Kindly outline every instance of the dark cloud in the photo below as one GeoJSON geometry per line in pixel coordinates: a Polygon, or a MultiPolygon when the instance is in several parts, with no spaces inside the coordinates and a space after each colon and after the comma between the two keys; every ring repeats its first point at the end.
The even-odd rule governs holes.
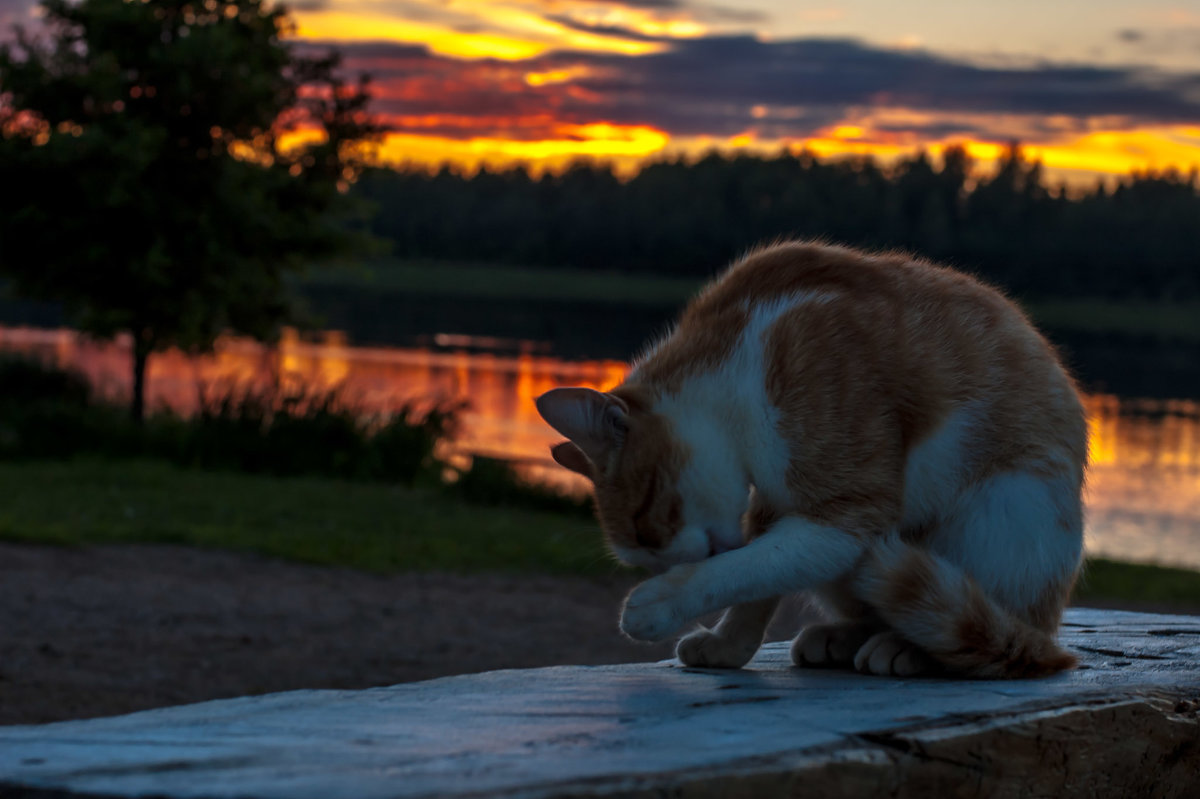
{"type": "Polygon", "coordinates": [[[812,106],[884,105],[938,111],[1058,114],[1072,116],[1127,115],[1169,122],[1200,119],[1200,105],[1188,94],[1200,88],[1200,74],[1170,78],[1121,69],[1047,65],[1026,69],[996,69],[956,62],[923,52],[885,50],[846,40],[803,40],[769,43],[746,37],[715,37],[684,42],[668,53],[630,60],[614,80],[582,83],[614,97],[638,96],[653,104],[675,97],[707,98],[713,103],[735,99],[748,104],[812,106]]]}
{"type": "MultiPolygon", "coordinates": [[[[766,19],[767,15],[759,10],[738,8],[734,6],[728,6],[691,2],[683,0],[612,0],[614,5],[651,10],[686,10],[699,17],[706,19],[717,19],[733,22],[760,22],[766,19]]],[[[553,8],[560,5],[559,1],[546,4],[553,8]]],[[[583,0],[585,4],[591,0],[583,0]]]]}
{"type": "Polygon", "coordinates": [[[1121,41],[1125,43],[1137,43],[1142,41],[1146,38],[1146,34],[1142,31],[1134,29],[1124,29],[1117,32],[1116,37],[1121,41]]]}
{"type": "Polygon", "coordinates": [[[990,131],[975,129],[980,116],[1021,118],[1025,130],[1039,130],[1038,118],[1056,117],[1054,130],[1084,126],[1087,119],[1101,116],[1125,118],[1132,124],[1197,123],[1200,119],[1200,74],[1158,73],[1136,68],[1108,68],[1046,64],[1023,68],[980,66],[919,51],[886,50],[850,40],[808,39],[766,43],[744,35],[677,41],[664,53],[638,57],[561,52],[522,62],[460,61],[431,55],[419,48],[373,45],[346,47],[350,68],[370,68],[378,78],[381,110],[403,117],[454,116],[451,129],[468,136],[471,117],[504,127],[507,136],[536,139],[553,120],[580,123],[597,121],[650,125],[677,136],[702,135],[725,137],[753,129],[763,138],[804,137],[848,116],[882,108],[902,108],[925,112],[931,122],[890,123],[896,131],[986,136],[990,131]],[[529,72],[549,72],[574,67],[587,70],[569,82],[531,85],[522,77],[529,72]]]}
{"type": "MultiPolygon", "coordinates": [[[[722,19],[728,21],[757,22],[766,19],[767,15],[757,10],[737,8],[738,7],[691,2],[684,0],[609,0],[614,5],[658,11],[686,10],[700,17],[708,19],[722,19]]],[[[552,0],[544,4],[550,9],[561,8],[562,4],[561,0],[552,0]]],[[[595,5],[589,0],[580,0],[580,4],[595,5]]]]}
{"type": "Polygon", "coordinates": [[[658,37],[620,26],[609,26],[589,24],[566,15],[544,15],[543,18],[570,29],[597,35],[642,41],[671,42],[676,40],[670,38],[658,37]]]}

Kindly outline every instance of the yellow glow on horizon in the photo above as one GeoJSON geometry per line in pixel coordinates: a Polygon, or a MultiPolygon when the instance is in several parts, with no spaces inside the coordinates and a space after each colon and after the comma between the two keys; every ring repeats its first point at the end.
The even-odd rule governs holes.
{"type": "Polygon", "coordinates": [[[991,142],[975,141],[968,140],[964,141],[956,141],[949,144],[941,145],[930,149],[939,155],[951,144],[962,146],[971,159],[987,163],[998,161],[1008,149],[1007,145],[991,142]]]}
{"type": "Polygon", "coordinates": [[[1048,168],[1093,172],[1108,174],[1125,174],[1137,170],[1161,171],[1170,168],[1185,172],[1200,168],[1200,128],[1192,127],[1158,128],[1129,131],[1096,131],[1062,144],[1031,144],[1021,146],[1027,158],[1040,160],[1048,168]]]}
{"type": "MultiPolygon", "coordinates": [[[[1020,143],[1025,160],[1037,160],[1056,178],[1075,184],[1092,184],[1097,178],[1125,176],[1135,171],[1161,171],[1172,168],[1182,172],[1200,168],[1200,127],[1179,127],[1118,131],[1099,131],[1054,143],[1020,143]]],[[[861,134],[865,138],[845,139],[847,126],[837,126],[829,136],[798,140],[788,146],[794,153],[805,148],[824,158],[852,156],[870,156],[885,163],[909,156],[922,147],[937,156],[951,145],[962,146],[977,165],[985,170],[998,161],[1008,150],[1008,143],[960,139],[927,142],[920,144],[873,141],[866,130],[861,134]]]]}
{"type": "Polygon", "coordinates": [[[865,132],[864,128],[856,125],[838,125],[832,131],[830,135],[836,139],[857,139],[862,137],[865,132]]]}
{"type": "Polygon", "coordinates": [[[822,158],[833,159],[855,156],[868,156],[884,162],[889,162],[913,153],[915,148],[907,144],[897,144],[838,138],[830,136],[796,140],[789,144],[788,149],[794,153],[807,150],[822,158]]]}
{"type": "MultiPolygon", "coordinates": [[[[849,138],[851,126],[835,126],[825,135],[806,139],[784,140],[762,140],[750,130],[721,140],[713,137],[674,138],[654,127],[595,123],[558,126],[555,137],[531,142],[489,137],[457,139],[400,132],[390,134],[379,152],[386,163],[431,166],[446,164],[470,171],[485,165],[500,168],[524,163],[539,169],[557,169],[577,158],[591,158],[609,161],[624,175],[635,174],[649,159],[665,155],[700,156],[708,152],[774,154],[784,149],[795,154],[806,150],[820,158],[871,157],[886,166],[923,149],[938,157],[951,145],[963,147],[981,172],[988,172],[1008,149],[1007,143],[954,139],[918,143],[873,141],[868,130],[862,130],[862,138],[849,138]]],[[[1099,178],[1121,177],[1137,170],[1173,168],[1183,172],[1200,167],[1200,127],[1095,132],[1059,143],[1021,144],[1025,158],[1040,160],[1052,177],[1077,185],[1091,185],[1099,178]]]]}
{"type": "Polygon", "coordinates": [[[556,84],[568,82],[592,74],[592,70],[584,66],[575,66],[570,68],[540,72],[525,73],[524,79],[527,84],[535,87],[550,84],[556,84]]]}
{"type": "Polygon", "coordinates": [[[487,137],[478,137],[461,140],[399,132],[389,134],[379,151],[380,161],[395,165],[414,165],[434,167],[446,164],[469,171],[484,167],[507,167],[520,164],[533,166],[539,169],[558,169],[579,158],[592,158],[611,162],[618,171],[627,174],[634,172],[648,158],[666,149],[670,138],[664,132],[647,126],[625,126],[606,123],[593,123],[585,125],[563,125],[557,132],[558,138],[529,141],[518,141],[487,137]]]}
{"type": "Polygon", "coordinates": [[[564,126],[563,130],[570,138],[528,142],[485,139],[475,139],[470,142],[475,149],[493,151],[523,158],[539,159],[549,157],[576,154],[593,157],[618,155],[625,156],[646,156],[662,150],[668,144],[669,136],[662,131],[648,126],[626,126],[600,122],[581,125],[564,126]]]}

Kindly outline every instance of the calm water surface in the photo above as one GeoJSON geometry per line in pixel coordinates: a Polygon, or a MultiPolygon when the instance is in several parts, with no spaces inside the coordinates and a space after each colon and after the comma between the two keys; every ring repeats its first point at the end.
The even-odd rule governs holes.
{"type": "MultiPolygon", "coordinates": [[[[196,409],[199,386],[219,381],[261,379],[265,374],[318,385],[343,385],[364,408],[387,412],[410,400],[437,397],[470,401],[457,450],[514,459],[530,477],[581,490],[576,478],[548,459],[547,447],[561,438],[539,419],[532,400],[542,392],[560,385],[582,385],[604,390],[621,382],[627,366],[619,361],[566,361],[544,353],[533,343],[513,344],[512,355],[479,350],[509,343],[438,336],[427,349],[351,347],[336,333],[319,342],[302,341],[288,334],[276,348],[237,338],[222,339],[211,356],[191,357],[172,351],[152,357],[148,380],[149,407],[169,407],[186,414],[196,409]]],[[[1095,555],[1200,569],[1200,403],[1189,400],[1149,400],[1094,394],[1084,396],[1089,415],[1091,463],[1087,491],[1089,552],[1095,555]]],[[[0,327],[0,349],[34,354],[85,373],[102,394],[116,398],[129,394],[129,342],[96,343],[71,331],[0,327]]]]}

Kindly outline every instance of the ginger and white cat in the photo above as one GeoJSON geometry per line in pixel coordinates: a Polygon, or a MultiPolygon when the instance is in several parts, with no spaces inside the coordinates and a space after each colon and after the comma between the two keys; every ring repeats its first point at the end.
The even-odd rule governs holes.
{"type": "Polygon", "coordinates": [[[540,415],[569,440],[552,448],[557,462],[593,480],[597,516],[617,557],[662,572],[634,588],[624,604],[620,628],[634,639],[659,641],[704,614],[729,608],[713,630],[699,629],[680,640],[676,654],[687,665],[740,668],[756,653],[781,595],[814,590],[838,620],[804,630],[792,646],[792,660],[802,666],[850,665],[873,674],[911,675],[935,670],[980,677],[1033,677],[1072,667],[1076,661],[1053,638],[1082,558],[1081,490],[1086,460],[1086,422],[1075,386],[1053,351],[1012,302],[963,273],[899,255],[876,255],[815,243],[784,243],[750,253],[710,285],[687,307],[673,332],[636,362],[624,383],[606,394],[583,388],[554,389],[537,399],[540,415]]]}

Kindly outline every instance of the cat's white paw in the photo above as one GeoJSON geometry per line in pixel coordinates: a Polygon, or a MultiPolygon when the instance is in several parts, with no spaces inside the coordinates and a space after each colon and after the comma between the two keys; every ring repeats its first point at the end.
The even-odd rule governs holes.
{"type": "Polygon", "coordinates": [[[860,672],[877,675],[906,677],[929,673],[937,669],[937,664],[928,654],[893,631],[885,631],[872,636],[859,650],[854,659],[855,668],[860,672]]]}
{"type": "Polygon", "coordinates": [[[681,638],[677,645],[676,656],[685,666],[713,668],[740,668],[750,661],[760,646],[760,641],[754,638],[723,635],[717,631],[702,629],[681,638]]]}
{"type": "Polygon", "coordinates": [[[684,600],[685,592],[683,588],[692,571],[690,565],[681,565],[638,585],[627,597],[622,610],[620,625],[621,631],[631,638],[642,641],[658,641],[668,637],[699,613],[688,613],[684,600]]]}

